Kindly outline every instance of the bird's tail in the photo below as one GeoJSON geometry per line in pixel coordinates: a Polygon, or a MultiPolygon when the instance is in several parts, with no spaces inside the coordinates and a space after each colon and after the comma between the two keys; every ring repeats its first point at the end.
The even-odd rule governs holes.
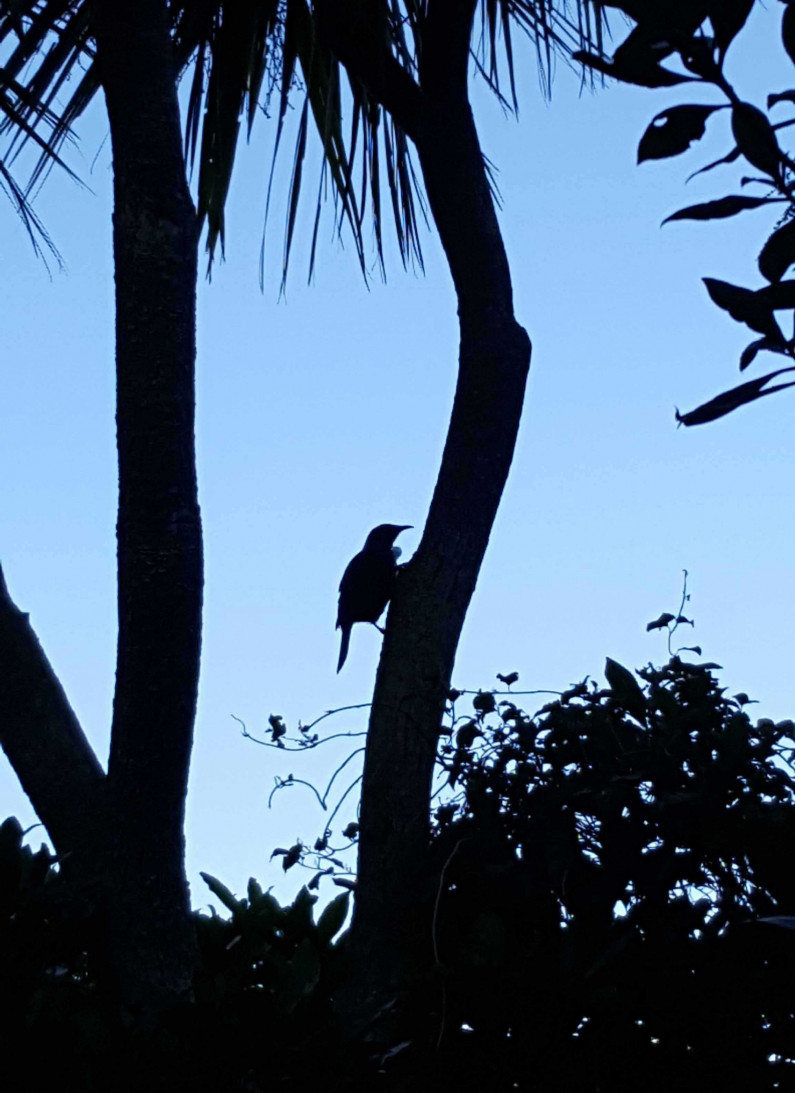
{"type": "Polygon", "coordinates": [[[338,628],[342,631],[340,652],[337,669],[338,674],[344,664],[347,657],[351,631],[351,624],[339,624],[338,628]]]}

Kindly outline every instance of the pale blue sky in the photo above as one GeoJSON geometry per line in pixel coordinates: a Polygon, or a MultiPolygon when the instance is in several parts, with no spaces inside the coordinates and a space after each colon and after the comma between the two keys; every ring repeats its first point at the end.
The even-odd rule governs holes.
{"type": "MultiPolygon", "coordinates": [[[[704,428],[676,430],[674,416],[739,381],[735,364],[749,334],[710,303],[699,278],[706,275],[756,286],[755,256],[772,222],[764,210],[717,224],[658,224],[680,206],[738,191],[740,170],[724,167],[683,186],[687,174],[728,149],[728,116],[713,116],[707,138],[685,157],[635,166],[637,141],[654,114],[677,101],[706,101],[703,90],[647,91],[619,86],[581,95],[577,76],[559,62],[552,103],[543,102],[530,47],[524,51],[518,124],[476,91],[484,150],[499,169],[503,227],[513,271],[517,312],[534,342],[531,378],[516,458],[459,650],[453,682],[460,688],[491,687],[497,671],[519,670],[521,688],[559,688],[602,669],[607,654],[631,667],[666,657],[664,636],[645,633],[645,622],[679,605],[682,568],[688,568],[696,630],[683,636],[725,667],[723,683],[761,700],[752,711],[778,719],[793,715],[793,604],[792,394],[775,396],[704,428]]],[[[355,627],[347,664],[336,676],[335,607],[340,574],[373,525],[386,521],[417,526],[400,538],[407,556],[418,541],[441,453],[455,379],[457,336],[454,296],[436,239],[425,234],[426,276],[414,276],[391,261],[388,284],[363,285],[353,254],[326,235],[312,287],[305,280],[314,186],[310,183],[286,298],[280,301],[281,209],[269,227],[265,293],[258,286],[258,261],[272,129],[264,122],[251,149],[242,149],[228,214],[227,259],[200,288],[197,433],[207,561],[204,655],[187,831],[189,865],[196,903],[208,902],[197,871],[208,870],[239,891],[250,874],[271,885],[281,873],[267,861],[273,847],[315,837],[323,822],[304,792],[295,788],[266,809],[274,776],[321,770],[242,740],[233,713],[257,731],[277,712],[290,723],[369,698],[381,638],[372,627],[355,627]]],[[[13,596],[30,617],[96,749],[106,757],[115,657],[115,484],[109,150],[100,106],[80,125],[81,147],[70,161],[94,192],[52,173],[36,205],[68,265],[49,279],[7,206],[4,216],[3,368],[0,408],[0,555],[13,596]]],[[[730,57],[738,88],[752,102],[793,85],[793,72],[778,43],[779,4],[757,9],[730,57]]],[[[0,770],[0,813],[33,823],[33,813],[4,761],[0,770]]],[[[307,878],[293,871],[278,890],[286,898],[307,878]]],[[[338,728],[362,728],[362,715],[341,715],[338,728]]]]}

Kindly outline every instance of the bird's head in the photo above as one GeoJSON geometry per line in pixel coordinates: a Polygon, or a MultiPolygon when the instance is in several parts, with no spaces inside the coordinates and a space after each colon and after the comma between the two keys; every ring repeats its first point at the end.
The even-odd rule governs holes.
{"type": "Polygon", "coordinates": [[[402,531],[411,529],[412,525],[404,525],[382,524],[373,529],[369,534],[365,543],[364,549],[382,549],[391,547],[395,539],[402,531]]]}

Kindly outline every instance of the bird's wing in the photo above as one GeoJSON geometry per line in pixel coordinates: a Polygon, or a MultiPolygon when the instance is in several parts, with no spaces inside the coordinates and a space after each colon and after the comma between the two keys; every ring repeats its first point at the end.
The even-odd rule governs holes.
{"type": "MultiPolygon", "coordinates": [[[[366,572],[368,565],[366,557],[360,551],[348,564],[344,572],[339,586],[340,600],[340,607],[346,599],[350,599],[351,594],[355,595],[358,588],[361,584],[361,578],[366,572]]],[[[338,627],[341,620],[338,614],[338,627]]]]}

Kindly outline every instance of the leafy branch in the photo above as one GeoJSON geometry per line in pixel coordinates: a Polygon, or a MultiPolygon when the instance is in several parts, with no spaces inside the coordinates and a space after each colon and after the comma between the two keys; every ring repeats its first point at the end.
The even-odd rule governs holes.
{"type": "MultiPolygon", "coordinates": [[[[574,56],[600,73],[643,87],[667,87],[686,82],[715,88],[727,101],[719,104],[683,104],[664,109],[653,118],[638,146],[638,162],[674,157],[683,153],[704,136],[710,117],[728,112],[733,145],[728,152],[689,177],[742,159],[756,174],[742,177],[739,185],[763,188],[760,194],[733,194],[680,209],[662,222],[722,220],[752,209],[783,206],[775,227],[758,255],[758,268],[767,285],[755,290],[708,277],[703,280],[712,302],[757,335],[740,355],[739,368],[744,372],[760,353],[771,353],[795,361],[795,329],[789,338],[782,330],[776,312],[795,310],[795,279],[783,280],[795,261],[795,162],[779,143],[780,132],[795,123],[795,117],[773,124],[768,115],[778,104],[795,105],[795,89],[767,95],[767,113],[743,99],[725,76],[724,63],[729,46],[745,24],[755,0],[698,0],[686,5],[639,0],[615,4],[637,23],[611,60],[584,51],[574,56]],[[661,62],[672,57],[679,62],[683,72],[664,66],[661,62]]],[[[794,385],[795,378],[767,386],[781,375],[795,371],[792,363],[730,389],[685,414],[676,413],[677,423],[689,426],[711,422],[747,404],[794,385]]],[[[786,54],[795,64],[795,6],[786,0],[780,32],[786,54]]]]}

